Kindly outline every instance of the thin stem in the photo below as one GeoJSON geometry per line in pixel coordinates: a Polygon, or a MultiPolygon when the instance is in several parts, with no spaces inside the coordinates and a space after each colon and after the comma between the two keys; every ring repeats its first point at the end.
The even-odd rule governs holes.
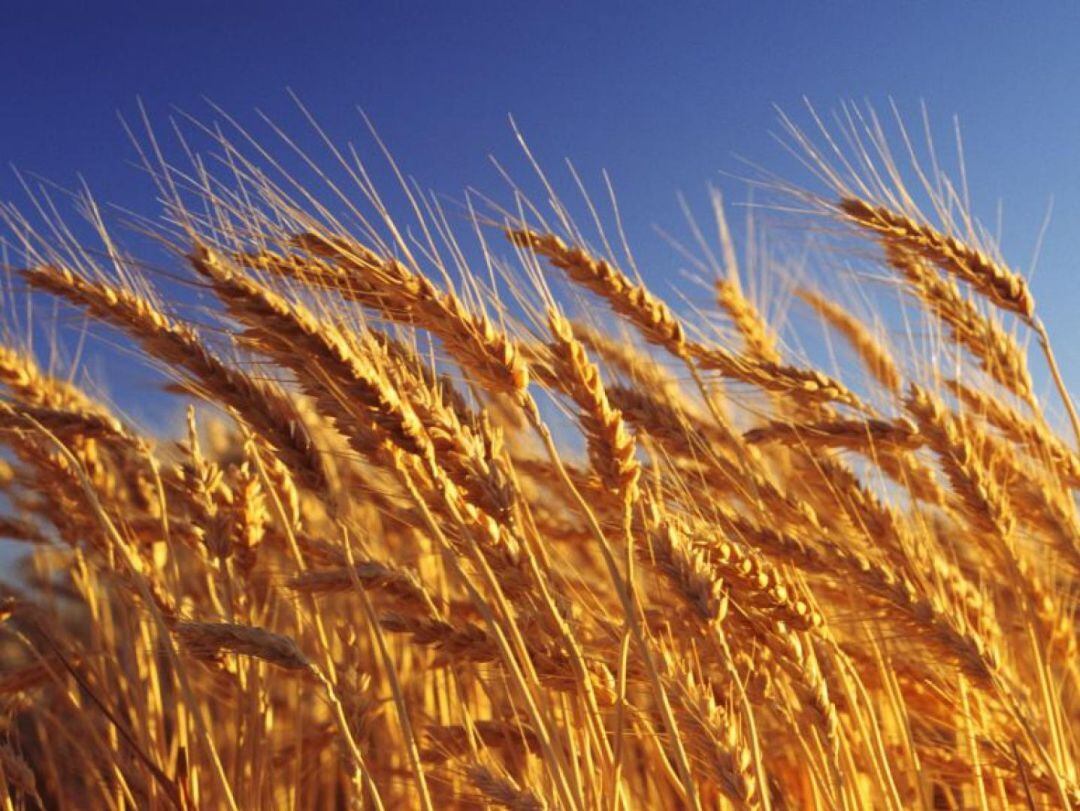
{"type": "Polygon", "coordinates": [[[1080,419],[1065,384],[1052,349],[1047,329],[1040,318],[1034,318],[1032,325],[1037,335],[1052,376],[1061,398],[1065,406],[1069,416],[1074,435],[1074,440],[1079,451],[1080,449],[1080,419]]]}
{"type": "Polygon", "coordinates": [[[648,641],[640,624],[630,586],[619,572],[615,556],[590,507],[573,483],[563,466],[550,431],[535,413],[529,413],[529,419],[542,440],[560,479],[580,508],[593,535],[597,541],[610,576],[626,616],[629,629],[641,653],[666,728],[675,750],[677,767],[686,793],[686,799],[695,810],[700,811],[700,802],[689,766],[689,762],[668,697],[661,681],[660,672],[649,649],[648,641]]]}
{"type": "Polygon", "coordinates": [[[421,803],[424,811],[434,811],[412,724],[409,715],[404,695],[393,659],[387,647],[385,638],[367,593],[356,574],[355,563],[351,543],[346,539],[343,545],[353,583],[360,597],[364,613],[379,650],[397,711],[409,758],[416,776],[421,803]]]}

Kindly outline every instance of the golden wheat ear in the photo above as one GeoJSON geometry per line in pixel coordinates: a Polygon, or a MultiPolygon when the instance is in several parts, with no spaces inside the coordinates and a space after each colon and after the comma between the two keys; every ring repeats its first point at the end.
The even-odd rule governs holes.
{"type": "Polygon", "coordinates": [[[1004,265],[991,259],[986,253],[926,224],[882,206],[875,206],[856,197],[840,200],[836,207],[854,223],[877,234],[884,242],[922,257],[971,286],[999,307],[1020,316],[1026,321],[1031,322],[1035,311],[1034,299],[1025,279],[1004,265]]]}
{"type": "MultiPolygon", "coordinates": [[[[1036,315],[1034,298],[1024,277],[976,247],[914,218],[884,206],[876,206],[858,198],[844,198],[836,204],[837,210],[856,225],[877,235],[889,254],[891,263],[899,267],[911,263],[911,257],[919,257],[968,285],[1002,310],[1016,314],[1035,331],[1059,394],[1070,419],[1075,441],[1080,447],[1080,419],[1061,374],[1045,325],[1036,315]]],[[[1018,393],[1033,402],[1030,384],[1022,360],[1008,359],[1005,368],[1018,370],[1015,379],[1023,387],[1018,393]]],[[[960,303],[947,309],[963,313],[961,320],[981,320],[960,303]]],[[[940,294],[927,289],[925,298],[932,308],[940,294]]],[[[981,330],[998,342],[1004,341],[992,326],[981,330]]],[[[979,338],[970,342],[971,348],[979,355],[979,338]]],[[[942,285],[927,281],[928,287],[942,289],[942,285]]],[[[958,298],[946,290],[946,298],[958,298]]]]}

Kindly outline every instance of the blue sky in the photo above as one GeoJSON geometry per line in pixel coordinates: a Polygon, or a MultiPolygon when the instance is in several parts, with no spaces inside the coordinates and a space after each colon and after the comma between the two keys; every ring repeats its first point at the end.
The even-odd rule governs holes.
{"type": "MultiPolygon", "coordinates": [[[[630,230],[652,240],[651,226],[680,223],[677,191],[703,203],[706,183],[719,183],[736,202],[744,191],[720,173],[743,171],[736,155],[784,172],[791,163],[767,133],[776,130],[774,104],[798,114],[804,95],[825,110],[844,99],[866,100],[884,109],[890,96],[913,118],[924,100],[942,137],[949,138],[953,113],[960,119],[976,212],[993,221],[1000,201],[1004,207],[1006,255],[1026,269],[1051,198],[1055,209],[1034,285],[1072,387],[1080,381],[1079,275],[1080,237],[1080,4],[988,3],[549,3],[483,2],[378,3],[260,2],[29,3],[7,0],[0,25],[0,160],[70,186],[79,172],[102,198],[126,205],[147,205],[150,191],[135,169],[116,112],[134,115],[137,96],[160,121],[173,105],[201,114],[205,95],[248,122],[255,107],[295,120],[285,88],[294,88],[333,137],[364,139],[356,107],[363,107],[406,169],[428,186],[453,195],[468,185],[499,187],[487,155],[516,156],[506,114],[513,113],[544,164],[554,167],[567,155],[594,181],[601,167],[612,171],[630,230]]],[[[14,176],[0,174],[0,199],[19,197],[14,176]]]]}

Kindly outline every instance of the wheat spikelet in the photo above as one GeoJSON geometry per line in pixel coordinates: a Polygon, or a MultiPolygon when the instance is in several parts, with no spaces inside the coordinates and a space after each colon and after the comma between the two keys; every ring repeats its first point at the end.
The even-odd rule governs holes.
{"type": "Polygon", "coordinates": [[[753,550],[730,538],[722,537],[707,525],[680,527],[670,520],[660,522],[650,536],[650,543],[658,547],[693,550],[704,555],[704,560],[713,573],[713,577],[744,610],[753,609],[764,613],[798,630],[808,630],[821,624],[821,618],[799,595],[796,589],[785,583],[785,577],[753,550]]]}
{"type": "Polygon", "coordinates": [[[491,803],[515,811],[544,811],[548,806],[532,792],[517,785],[510,777],[498,774],[488,767],[481,764],[475,764],[468,767],[467,772],[470,783],[491,803]]]}
{"type": "Polygon", "coordinates": [[[556,376],[574,400],[580,411],[579,418],[589,444],[591,462],[605,487],[620,498],[629,501],[634,500],[641,469],[636,460],[634,440],[626,429],[621,413],[610,405],[596,366],[589,360],[580,342],[574,337],[571,324],[555,310],[548,313],[548,325],[553,338],[551,350],[556,376]]]}
{"type": "Polygon", "coordinates": [[[869,594],[885,601],[898,610],[903,621],[926,633],[927,639],[959,664],[970,677],[987,685],[1000,666],[996,652],[967,623],[923,593],[909,580],[893,570],[877,564],[865,556],[828,541],[814,545],[792,535],[752,524],[737,517],[730,522],[734,532],[748,539],[771,554],[798,565],[806,571],[823,574],[844,574],[869,594]]]}
{"type": "Polygon", "coordinates": [[[1080,488],[1080,458],[1038,420],[1024,416],[1001,400],[984,391],[978,390],[955,380],[946,380],[944,385],[973,412],[983,417],[1009,439],[1035,456],[1054,467],[1070,487],[1080,488]]]}
{"type": "Polygon", "coordinates": [[[744,808],[761,808],[759,787],[751,766],[751,754],[740,738],[738,728],[733,718],[719,707],[705,684],[704,686],[687,671],[678,684],[675,691],[680,710],[680,719],[684,725],[690,749],[702,765],[710,780],[714,781],[724,795],[744,808]]]}
{"type": "Polygon", "coordinates": [[[330,569],[314,569],[291,578],[287,582],[288,587],[298,592],[317,595],[347,592],[359,586],[376,590],[391,597],[398,604],[426,614],[435,611],[435,601],[423,588],[415,575],[407,571],[392,568],[376,561],[360,561],[349,567],[330,569]]]}
{"type": "Polygon", "coordinates": [[[668,522],[660,519],[648,534],[648,546],[643,548],[639,554],[676,588],[678,594],[701,621],[709,625],[723,621],[728,611],[727,585],[704,551],[694,549],[684,536],[668,522]]]}
{"type": "Polygon", "coordinates": [[[29,406],[73,412],[88,412],[100,416],[107,416],[105,409],[79,388],[68,381],[43,372],[30,354],[7,346],[0,346],[0,381],[21,402],[29,406]]]}
{"type": "Polygon", "coordinates": [[[762,361],[754,362],[735,355],[720,347],[693,343],[690,352],[703,369],[718,371],[723,376],[751,384],[769,392],[823,403],[834,402],[858,409],[864,408],[861,400],[843,384],[816,370],[762,361]]]}
{"type": "Polygon", "coordinates": [[[214,660],[226,651],[257,658],[283,669],[305,671],[310,669],[312,663],[299,649],[295,641],[283,635],[258,627],[231,623],[182,620],[176,623],[173,630],[188,652],[196,659],[214,660]]]}
{"type": "Polygon", "coordinates": [[[474,425],[482,419],[468,402],[451,377],[446,374],[437,374],[430,364],[419,357],[415,350],[400,340],[377,329],[370,328],[366,333],[382,350],[391,361],[391,374],[398,368],[406,374],[403,378],[418,377],[435,400],[448,406],[453,412],[457,420],[463,424],[474,425]]]}
{"type": "Polygon", "coordinates": [[[995,261],[978,249],[966,244],[954,236],[942,233],[931,226],[883,206],[876,206],[856,198],[847,198],[837,204],[838,209],[855,223],[880,235],[883,241],[923,257],[967,283],[999,307],[1017,314],[1030,322],[1034,314],[1034,300],[1026,282],[1021,276],[995,261]]]}
{"type": "Polygon", "coordinates": [[[252,380],[237,370],[229,367],[210,353],[192,329],[170,319],[149,301],[129,291],[103,283],[85,280],[64,269],[46,266],[23,271],[24,278],[34,287],[51,293],[87,310],[90,314],[127,332],[144,347],[147,353],[173,368],[187,372],[203,388],[240,414],[268,442],[282,454],[286,463],[313,486],[325,486],[326,476],[322,462],[292,404],[282,393],[270,385],[252,380]]]}
{"type": "Polygon", "coordinates": [[[739,447],[739,440],[730,424],[706,420],[692,413],[688,413],[678,402],[657,395],[656,391],[640,387],[614,385],[606,387],[607,397],[612,405],[620,410],[629,423],[637,430],[641,430],[660,442],[668,452],[676,456],[694,457],[705,452],[706,448],[719,452],[726,449],[752,456],[756,451],[751,448],[739,447]]]}
{"type": "Polygon", "coordinates": [[[876,450],[887,452],[913,450],[921,447],[922,441],[914,424],[904,420],[893,422],[874,419],[862,421],[837,419],[810,423],[796,423],[777,421],[770,421],[767,425],[752,429],[743,434],[743,439],[752,444],[763,444],[778,442],[798,446],[802,445],[814,448],[841,448],[858,451],[871,455],[876,450]]]}
{"type": "Polygon", "coordinates": [[[217,291],[226,301],[230,313],[248,327],[247,340],[291,369],[312,396],[347,427],[355,425],[364,445],[368,434],[373,435],[376,443],[389,440],[406,452],[430,457],[430,443],[416,415],[405,405],[376,368],[352,351],[334,329],[320,323],[303,307],[292,304],[276,293],[232,272],[209,249],[203,249],[191,259],[200,272],[213,280],[217,291]]]}
{"type": "Polygon", "coordinates": [[[616,336],[611,336],[580,322],[572,321],[573,334],[585,347],[615,370],[625,375],[637,385],[673,398],[677,396],[680,389],[680,384],[674,375],[654,359],[640,351],[638,347],[616,336]]]}
{"type": "Polygon", "coordinates": [[[720,278],[715,281],[715,289],[717,302],[726,312],[743,338],[749,356],[768,363],[780,364],[781,357],[776,347],[776,337],[769,328],[764,318],[755,306],[744,294],[737,279],[734,275],[732,278],[720,278]]]}
{"type": "Polygon", "coordinates": [[[805,289],[797,289],[796,295],[814,309],[819,316],[846,339],[869,371],[886,389],[895,394],[900,392],[902,384],[902,377],[893,358],[872,332],[857,318],[834,302],[816,292],[805,289]]]}
{"type": "Polygon", "coordinates": [[[581,248],[569,246],[555,234],[542,234],[528,229],[510,230],[507,234],[513,243],[543,256],[553,265],[567,273],[569,278],[607,301],[612,310],[625,318],[639,330],[647,341],[663,347],[677,357],[686,357],[686,338],[682,326],[666,305],[641,285],[635,283],[612,265],[604,260],[593,258],[581,248]]]}
{"type": "Polygon", "coordinates": [[[69,439],[76,437],[85,440],[100,440],[134,448],[140,448],[140,439],[129,434],[118,421],[108,416],[85,412],[74,412],[66,410],[28,406],[0,408],[0,430],[32,430],[36,427],[44,427],[59,437],[69,439]]]}
{"type": "Polygon", "coordinates": [[[922,304],[945,323],[953,340],[968,350],[987,374],[1028,402],[1033,402],[1032,384],[1025,355],[1011,335],[981,313],[959,290],[950,280],[939,276],[923,264],[918,257],[890,246],[885,252],[892,267],[901,272],[922,304]]]}
{"type": "Polygon", "coordinates": [[[408,402],[425,428],[439,463],[456,485],[461,488],[471,502],[501,523],[508,524],[512,519],[512,511],[517,498],[514,486],[507,475],[502,457],[502,434],[492,423],[487,412],[477,413],[449,405],[444,399],[441,388],[433,388],[423,376],[412,373],[411,369],[399,367],[389,372],[400,391],[407,392],[408,402]],[[464,423],[462,416],[472,421],[464,423]]]}
{"type": "Polygon", "coordinates": [[[348,272],[349,286],[335,288],[343,295],[377,307],[389,318],[427,329],[440,339],[449,354],[487,388],[519,400],[524,396],[529,380],[528,369],[515,342],[495,327],[486,316],[470,311],[455,294],[441,291],[425,276],[415,273],[394,259],[381,260],[364,247],[352,242],[333,241],[314,234],[305,234],[295,239],[298,245],[309,252],[332,259],[348,272]],[[374,290],[374,296],[358,292],[365,289],[374,290]]]}
{"type": "Polygon", "coordinates": [[[940,401],[924,388],[912,384],[905,405],[918,424],[927,441],[940,455],[944,463],[944,468],[954,490],[966,504],[968,518],[980,530],[992,536],[1011,536],[1015,525],[1015,519],[1001,486],[990,477],[977,458],[975,449],[969,438],[965,436],[962,426],[940,401]]]}
{"type": "Polygon", "coordinates": [[[419,618],[397,613],[389,613],[380,618],[380,623],[384,629],[393,633],[407,634],[415,644],[435,649],[439,654],[438,663],[446,665],[458,661],[482,663],[491,663],[499,661],[500,654],[498,646],[483,629],[471,623],[456,625],[446,621],[428,617],[419,618]]]}
{"type": "Polygon", "coordinates": [[[880,454],[874,453],[871,458],[884,475],[909,491],[913,498],[941,507],[947,506],[950,497],[940,485],[934,471],[912,454],[880,454]]]}

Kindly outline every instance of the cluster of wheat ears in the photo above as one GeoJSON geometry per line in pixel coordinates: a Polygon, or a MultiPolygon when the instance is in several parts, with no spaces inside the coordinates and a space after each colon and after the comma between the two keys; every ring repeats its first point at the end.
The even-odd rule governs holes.
{"type": "Polygon", "coordinates": [[[821,268],[815,285],[767,250],[741,270],[725,221],[688,256],[713,288],[709,302],[674,308],[641,282],[615,209],[588,240],[543,178],[543,210],[512,186],[513,205],[449,209],[403,180],[397,220],[354,152],[329,148],[334,169],[299,183],[265,147],[206,128],[217,164],[185,147],[182,168],[150,139],[142,153],[164,210],[134,228],[173,258],[153,265],[121,247],[89,196],[79,200],[97,240],[89,243],[61,221],[48,196],[35,191],[36,220],[5,206],[6,344],[0,352],[3,536],[22,553],[0,595],[0,791],[5,809],[664,808],[846,809],[1080,807],[1080,672],[1076,617],[1080,571],[1080,456],[1046,416],[1075,417],[1026,279],[1008,267],[937,171],[918,174],[923,203],[907,192],[877,125],[851,120],[852,159],[790,128],[823,188],[789,192],[810,224],[796,259],[821,268]],[[123,414],[133,386],[108,399],[59,350],[74,326],[156,366],[188,420],[172,442],[123,414]],[[788,328],[800,319],[830,338],[835,362],[812,364],[788,328]],[[50,352],[29,345],[54,310],[50,352]],[[1027,339],[1047,382],[1039,395],[1028,369],[1027,339]],[[746,276],[782,292],[755,303],[746,276]]]}

